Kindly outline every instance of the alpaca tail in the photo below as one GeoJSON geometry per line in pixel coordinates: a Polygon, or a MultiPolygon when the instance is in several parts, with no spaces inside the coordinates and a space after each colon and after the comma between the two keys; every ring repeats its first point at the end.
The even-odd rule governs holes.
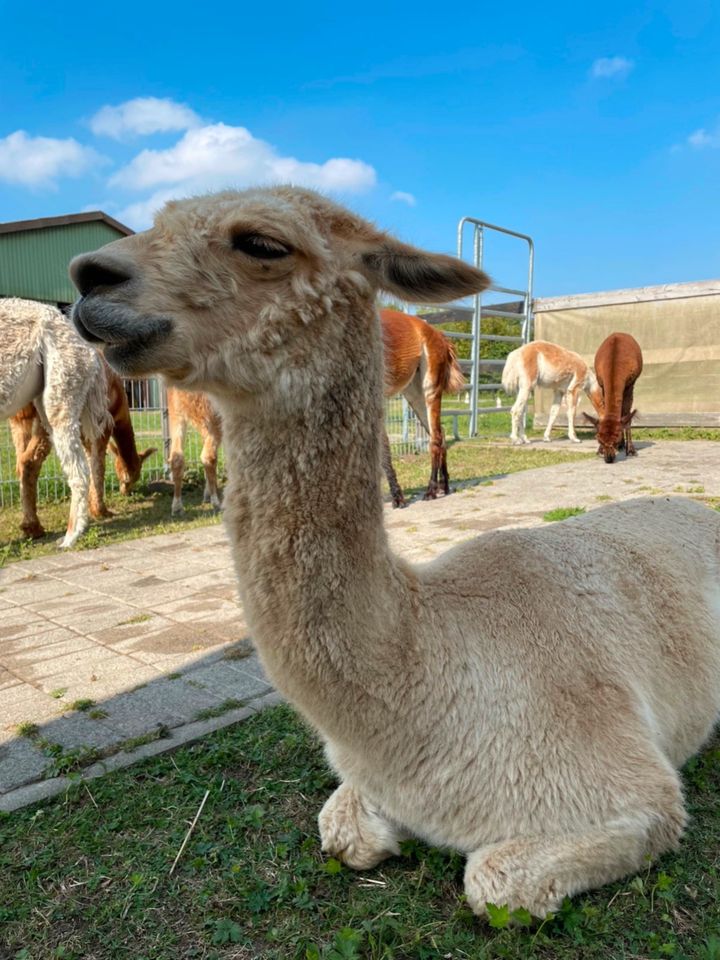
{"type": "Polygon", "coordinates": [[[503,391],[508,394],[513,394],[517,393],[519,386],[521,362],[520,349],[516,349],[510,353],[507,357],[501,378],[503,391]]]}
{"type": "Polygon", "coordinates": [[[455,348],[445,337],[446,350],[441,381],[442,393],[459,393],[465,388],[465,376],[458,362],[455,348]]]}

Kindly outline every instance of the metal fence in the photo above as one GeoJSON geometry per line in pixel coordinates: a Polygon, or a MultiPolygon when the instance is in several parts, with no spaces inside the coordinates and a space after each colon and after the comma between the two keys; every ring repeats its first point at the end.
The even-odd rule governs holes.
{"type": "MultiPolygon", "coordinates": [[[[155,446],[156,452],[143,463],[142,483],[166,478],[168,474],[167,461],[170,443],[164,388],[158,379],[125,381],[138,450],[155,446]]],[[[426,452],[428,445],[427,433],[403,397],[394,397],[386,402],[386,425],[393,452],[398,455],[426,452]]],[[[8,422],[0,422],[0,508],[19,505],[19,484],[15,469],[15,454],[8,422]]],[[[59,501],[70,495],[59,461],[53,451],[43,465],[38,484],[38,501],[59,501]]],[[[200,474],[202,470],[200,456],[203,442],[199,434],[189,425],[185,443],[186,472],[200,474]]],[[[105,494],[118,491],[118,481],[113,468],[112,457],[107,457],[105,488],[105,494]]],[[[219,475],[224,476],[224,460],[222,446],[219,455],[219,475]]]]}

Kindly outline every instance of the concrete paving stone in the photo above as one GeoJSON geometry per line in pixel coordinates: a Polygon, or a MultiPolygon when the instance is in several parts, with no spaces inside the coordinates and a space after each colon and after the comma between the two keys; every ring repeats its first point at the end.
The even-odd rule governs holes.
{"type": "Polygon", "coordinates": [[[28,783],[40,779],[50,764],[49,760],[28,737],[15,737],[7,742],[0,745],[0,794],[6,793],[28,783]]]}
{"type": "Polygon", "coordinates": [[[36,632],[43,629],[43,624],[52,626],[42,614],[28,609],[22,606],[11,604],[7,604],[0,609],[0,644],[9,639],[16,639],[36,632]]]}
{"type": "Polygon", "coordinates": [[[64,690],[62,698],[59,702],[59,710],[65,704],[69,704],[81,699],[93,699],[101,710],[105,701],[164,676],[161,672],[153,667],[140,663],[134,663],[131,671],[123,669],[112,673],[105,673],[100,677],[92,675],[83,680],[56,685],[58,679],[42,680],[40,686],[44,692],[51,693],[60,689],[64,690]]]}
{"type": "Polygon", "coordinates": [[[187,683],[184,678],[171,679],[163,678],[154,681],[143,687],[104,701],[101,708],[109,714],[105,722],[122,731],[125,737],[139,736],[162,725],[172,728],[195,720],[199,712],[219,705],[224,698],[215,695],[203,687],[187,683]]]}
{"type": "Polygon", "coordinates": [[[10,688],[22,683],[22,681],[4,667],[0,666],[0,691],[10,688]]]}
{"type": "Polygon", "coordinates": [[[13,731],[18,724],[27,723],[41,723],[58,715],[58,706],[56,701],[45,693],[27,683],[22,683],[3,690],[0,699],[0,731],[13,731]]]}
{"type": "Polygon", "coordinates": [[[89,631],[90,635],[98,642],[113,649],[127,646],[131,642],[164,630],[174,626],[173,621],[153,612],[147,611],[140,611],[134,608],[129,608],[132,612],[128,618],[100,629],[89,631]]]}
{"type": "Polygon", "coordinates": [[[92,719],[87,712],[75,711],[70,713],[62,714],[55,719],[41,725],[39,733],[40,737],[61,746],[66,750],[73,750],[85,748],[93,748],[103,751],[125,739],[124,734],[105,719],[92,719]]]}
{"type": "Polygon", "coordinates": [[[154,607],[157,612],[176,622],[189,623],[210,618],[215,622],[234,622],[242,618],[242,614],[239,604],[216,597],[208,597],[202,594],[198,595],[193,593],[182,599],[168,604],[158,605],[154,607]]]}
{"type": "Polygon", "coordinates": [[[23,669],[24,677],[38,683],[43,680],[52,677],[57,679],[56,687],[65,685],[65,681],[80,679],[98,672],[103,664],[109,665],[116,655],[99,644],[92,643],[90,648],[85,649],[62,656],[26,665],[23,669]]]}
{"type": "Polygon", "coordinates": [[[233,670],[246,675],[258,682],[269,685],[269,682],[258,657],[257,653],[253,653],[248,657],[241,660],[229,660],[225,661],[228,669],[233,670]]]}
{"type": "Polygon", "coordinates": [[[228,669],[228,661],[220,660],[213,663],[190,669],[184,675],[184,679],[201,683],[206,688],[214,693],[223,700],[234,699],[245,701],[266,693],[271,687],[264,677],[254,675],[250,672],[242,672],[238,670],[228,669]]]}
{"type": "Polygon", "coordinates": [[[70,588],[68,584],[56,577],[41,573],[31,579],[26,579],[14,582],[4,596],[13,603],[27,605],[32,609],[33,604],[48,602],[68,594],[70,588]]]}
{"type": "Polygon", "coordinates": [[[116,599],[95,594],[80,597],[75,606],[56,613],[53,618],[56,623],[63,624],[72,624],[81,627],[83,631],[94,635],[97,631],[113,628],[143,615],[144,611],[132,605],[124,603],[116,599]]]}
{"type": "Polygon", "coordinates": [[[90,641],[69,630],[60,627],[59,629],[37,637],[37,643],[23,645],[6,642],[0,648],[0,663],[20,676],[25,676],[28,668],[35,664],[39,664],[68,654],[92,649],[96,646],[90,641]]]}

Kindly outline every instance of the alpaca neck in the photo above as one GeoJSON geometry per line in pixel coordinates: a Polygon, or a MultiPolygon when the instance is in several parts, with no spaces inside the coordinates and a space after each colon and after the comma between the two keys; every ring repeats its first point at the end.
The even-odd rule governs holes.
{"type": "Polygon", "coordinates": [[[112,435],[119,456],[123,462],[130,477],[136,479],[140,472],[141,462],[137,452],[133,427],[129,419],[114,420],[112,435]]]}
{"type": "Polygon", "coordinates": [[[370,315],[363,324],[356,316],[343,332],[342,359],[334,349],[319,358],[300,412],[278,414],[277,407],[267,415],[257,403],[250,411],[239,396],[219,398],[227,449],[229,479],[225,499],[225,517],[230,533],[243,604],[253,638],[274,683],[329,735],[342,738],[349,719],[344,695],[352,685],[353,702],[375,687],[376,674],[394,669],[389,665],[410,619],[403,613],[407,588],[404,566],[389,553],[383,522],[380,488],[381,404],[381,354],[377,319],[370,315]]]}

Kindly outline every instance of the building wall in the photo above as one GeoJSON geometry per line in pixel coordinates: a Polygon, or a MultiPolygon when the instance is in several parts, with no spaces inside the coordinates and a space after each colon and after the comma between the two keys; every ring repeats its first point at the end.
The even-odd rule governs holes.
{"type": "MultiPolygon", "coordinates": [[[[608,334],[617,331],[633,334],[643,350],[644,368],[635,388],[635,405],[639,412],[638,425],[661,425],[720,426],[720,281],[705,281],[698,283],[678,284],[561,298],[538,300],[535,306],[535,338],[548,340],[578,352],[589,363],[593,363],[595,351],[608,334]]],[[[535,424],[546,425],[551,399],[551,391],[538,391],[535,404],[535,424]]],[[[591,403],[585,398],[580,409],[592,412],[591,403]]]]}
{"type": "Polygon", "coordinates": [[[77,292],[68,277],[67,269],[69,261],[78,254],[88,252],[123,236],[109,225],[101,221],[80,223],[0,234],[0,297],[19,297],[54,303],[70,303],[75,299],[77,292]]]}

